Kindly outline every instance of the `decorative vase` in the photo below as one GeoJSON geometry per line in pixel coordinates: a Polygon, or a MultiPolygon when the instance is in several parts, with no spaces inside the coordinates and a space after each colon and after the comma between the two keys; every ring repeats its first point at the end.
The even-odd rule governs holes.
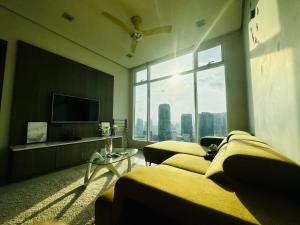
{"type": "Polygon", "coordinates": [[[112,138],[110,137],[106,137],[104,141],[105,143],[105,149],[107,154],[108,152],[108,154],[112,153],[112,147],[113,149],[112,142],[112,138]]]}

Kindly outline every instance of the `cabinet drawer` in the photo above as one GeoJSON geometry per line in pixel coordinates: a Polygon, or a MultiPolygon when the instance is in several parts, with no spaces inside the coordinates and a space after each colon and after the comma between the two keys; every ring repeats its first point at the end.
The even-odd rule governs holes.
{"type": "Polygon", "coordinates": [[[21,151],[12,151],[12,163],[11,167],[10,176],[11,180],[14,181],[38,175],[49,172],[55,170],[55,153],[56,147],[50,147],[48,148],[44,148],[31,150],[21,151]]]}
{"type": "Polygon", "coordinates": [[[83,162],[82,156],[81,153],[83,148],[85,148],[86,143],[82,143],[78,144],[71,144],[57,147],[56,153],[56,157],[55,168],[57,169],[61,169],[76,165],[82,164],[83,162]]]}

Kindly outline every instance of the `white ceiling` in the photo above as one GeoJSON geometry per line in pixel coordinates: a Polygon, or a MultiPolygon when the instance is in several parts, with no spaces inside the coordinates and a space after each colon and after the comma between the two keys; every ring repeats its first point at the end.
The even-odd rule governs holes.
{"type": "Polygon", "coordinates": [[[243,0],[25,0],[0,0],[0,4],[64,36],[69,39],[110,59],[127,68],[131,68],[170,54],[176,55],[177,52],[194,46],[198,46],[200,41],[210,39],[231,32],[240,28],[242,16],[242,4],[243,0]],[[102,15],[101,11],[106,11],[125,22],[131,25],[130,18],[135,15],[141,16],[143,20],[141,27],[144,30],[159,26],[172,25],[173,29],[171,33],[165,34],[160,34],[143,38],[137,47],[136,52],[132,58],[128,58],[126,54],[130,53],[130,49],[131,39],[129,35],[102,15]],[[67,21],[61,17],[63,11],[71,14],[75,19],[71,22],[67,21]],[[201,27],[196,27],[196,22],[205,18],[206,24],[201,27]]]}

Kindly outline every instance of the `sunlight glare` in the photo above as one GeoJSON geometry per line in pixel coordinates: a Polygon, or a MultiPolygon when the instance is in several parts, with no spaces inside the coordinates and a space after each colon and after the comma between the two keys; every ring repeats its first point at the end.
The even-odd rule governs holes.
{"type": "Polygon", "coordinates": [[[173,75],[171,79],[170,78],[170,82],[173,84],[171,85],[177,85],[178,84],[180,80],[180,76],[178,74],[174,74],[176,75],[173,75]]]}

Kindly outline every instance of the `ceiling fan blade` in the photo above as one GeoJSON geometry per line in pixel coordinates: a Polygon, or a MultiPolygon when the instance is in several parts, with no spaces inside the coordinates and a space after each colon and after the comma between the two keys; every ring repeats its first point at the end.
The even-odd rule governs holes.
{"type": "Polygon", "coordinates": [[[129,33],[130,36],[134,31],[134,29],[129,26],[122,21],[112,15],[107,12],[102,12],[103,17],[104,16],[120,27],[128,33],[129,33]]]}
{"type": "Polygon", "coordinates": [[[162,33],[168,33],[172,31],[172,26],[170,25],[168,26],[164,26],[151,29],[143,31],[142,31],[144,36],[148,36],[162,33]]]}
{"type": "Polygon", "coordinates": [[[131,48],[131,52],[134,53],[135,53],[138,42],[139,41],[137,41],[134,39],[132,39],[131,48]]]}

